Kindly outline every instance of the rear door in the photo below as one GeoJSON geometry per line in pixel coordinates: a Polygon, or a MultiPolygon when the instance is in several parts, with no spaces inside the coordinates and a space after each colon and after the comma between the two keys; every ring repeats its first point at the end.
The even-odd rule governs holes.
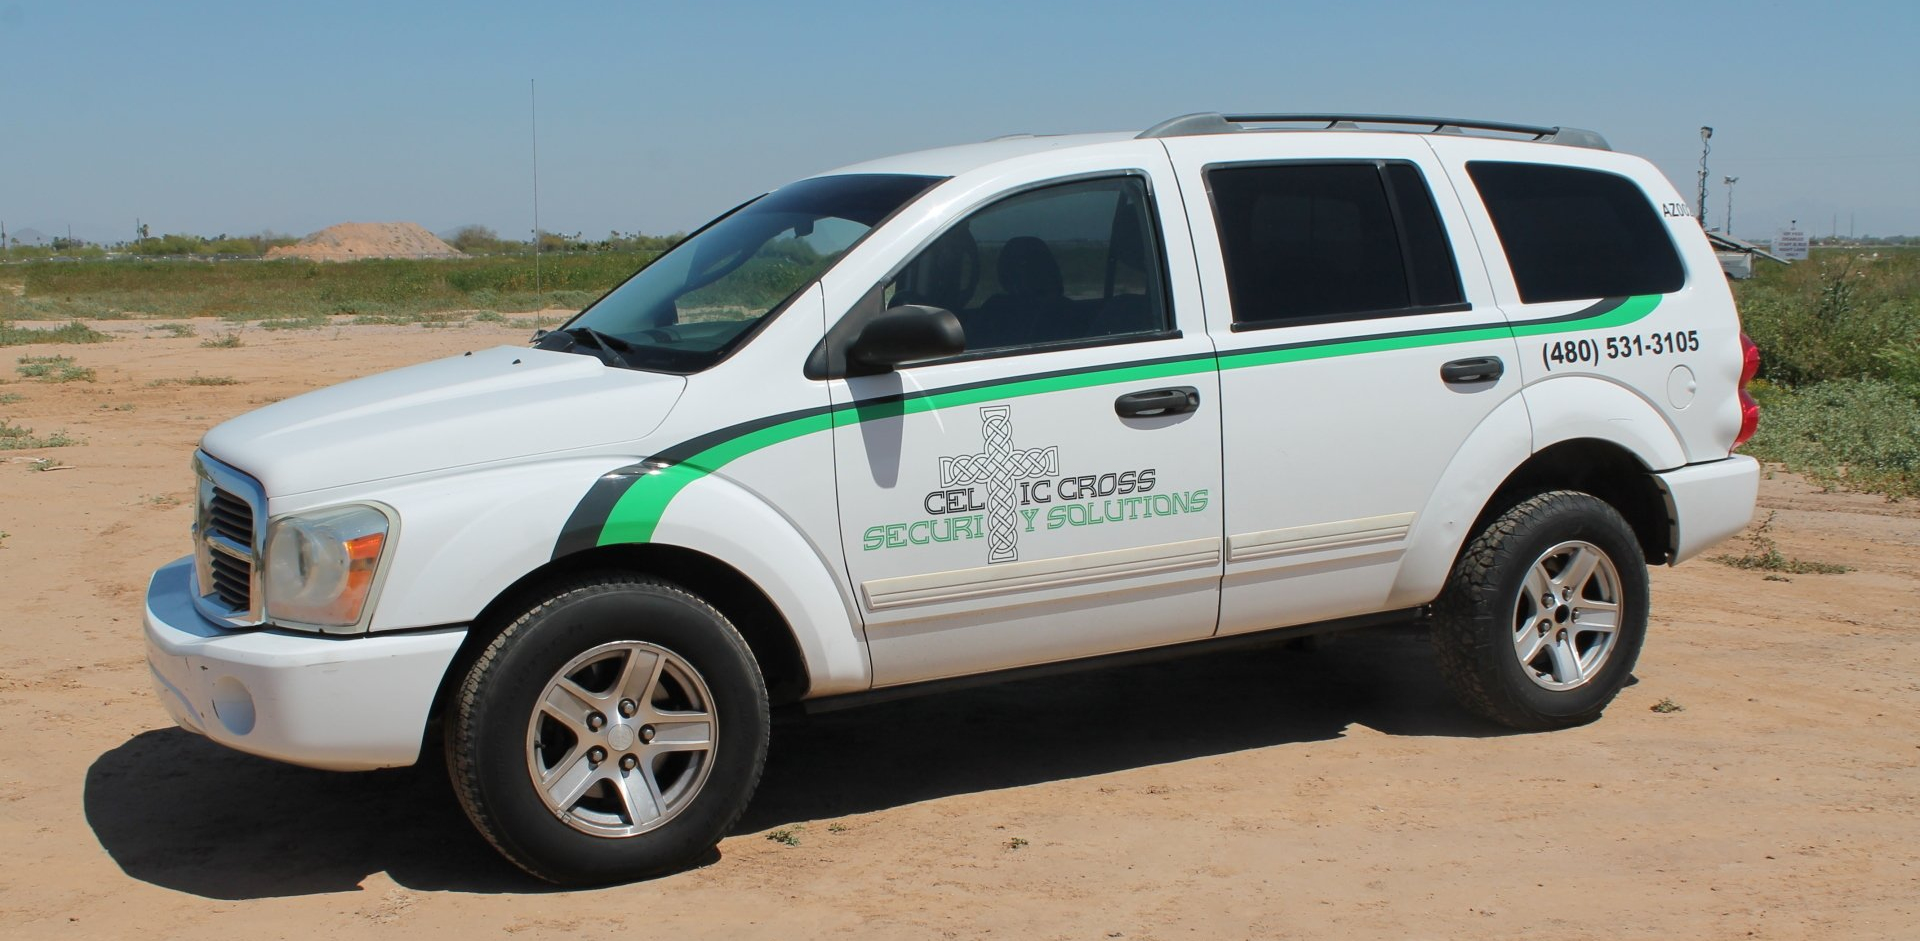
{"type": "Polygon", "coordinates": [[[1433,146],[1462,192],[1465,209],[1489,243],[1488,268],[1500,304],[1516,334],[1528,405],[1542,448],[1563,436],[1586,436],[1626,443],[1658,471],[1688,460],[1720,460],[1739,427],[1739,329],[1727,283],[1695,219],[1670,185],[1640,159],[1604,151],[1577,151],[1462,138],[1436,141],[1433,146]],[[1677,432],[1685,447],[1681,454],[1670,443],[1677,432]]]}
{"type": "MultiPolygon", "coordinates": [[[[1165,139],[1187,200],[1208,324],[1220,354],[1227,554],[1219,632],[1228,634],[1413,606],[1430,600],[1394,590],[1401,559],[1441,477],[1476,426],[1520,388],[1513,337],[1491,295],[1460,204],[1422,138],[1393,133],[1250,133],[1165,139]]],[[[1470,518],[1443,522],[1465,528],[1470,518]]]]}

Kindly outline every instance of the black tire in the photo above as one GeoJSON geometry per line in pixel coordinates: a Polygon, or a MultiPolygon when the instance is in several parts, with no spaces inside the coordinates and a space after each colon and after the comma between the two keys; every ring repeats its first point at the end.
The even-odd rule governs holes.
{"type": "Polygon", "coordinates": [[[1433,647],[1443,676],[1460,702],[1479,716],[1516,729],[1534,731],[1578,726],[1595,720],[1628,681],[1644,641],[1649,605],[1649,584],[1644,556],[1633,530],[1613,507],[1590,494],[1555,490],[1523,500],[1492,519],[1465,547],[1434,610],[1433,647]],[[1576,558],[1585,563],[1585,546],[1603,555],[1588,578],[1573,570],[1576,558]],[[1581,586],[1570,599],[1552,578],[1580,578],[1581,586]],[[1595,629],[1611,615],[1615,626],[1604,652],[1597,646],[1609,632],[1595,629]],[[1583,644],[1593,659],[1588,672],[1581,671],[1583,644]],[[1557,596],[1552,607],[1531,599],[1537,594],[1557,596]],[[1608,594],[1616,608],[1610,614],[1604,610],[1608,594]],[[1530,649],[1538,651],[1530,662],[1522,659],[1530,649]],[[1535,578],[1524,599],[1521,591],[1535,578]],[[1535,592],[1544,582],[1550,591],[1535,592]]]}
{"type": "Polygon", "coordinates": [[[508,859],[536,877],[559,884],[601,884],[631,880],[683,868],[707,855],[744,810],[760,778],[768,743],[768,704],[763,677],[746,643],[724,615],[697,596],[666,582],[620,574],[569,581],[507,625],[476,659],[455,694],[446,722],[446,759],[454,789],[474,826],[508,859]],[[567,700],[586,705],[584,723],[554,727],[555,718],[536,718],[542,703],[559,688],[561,672],[583,656],[590,661],[572,674],[578,689],[595,691],[593,676],[607,676],[617,697],[631,660],[635,679],[654,661],[666,664],[648,684],[649,704],[623,719],[629,700],[567,700]],[[660,702],[696,718],[681,724],[697,741],[699,708],[706,709],[706,752],[653,753],[655,726],[644,724],[660,702]],[[534,776],[557,753],[551,768],[577,768],[594,783],[581,798],[570,798],[566,815],[552,807],[534,776]],[[643,795],[635,768],[647,761],[655,817],[644,818],[619,801],[629,783],[643,795]],[[573,731],[590,727],[596,715],[608,738],[573,731]],[[615,834],[624,818],[631,833],[615,834]],[[603,758],[590,761],[595,743],[603,758]],[[675,696],[696,703],[675,705],[675,696]]]}

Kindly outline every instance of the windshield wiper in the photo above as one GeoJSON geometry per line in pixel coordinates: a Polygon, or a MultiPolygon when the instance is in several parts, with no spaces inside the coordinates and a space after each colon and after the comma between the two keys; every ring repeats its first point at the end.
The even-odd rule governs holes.
{"type": "Polygon", "coordinates": [[[711,365],[715,358],[709,352],[670,349],[662,347],[645,346],[636,348],[627,358],[629,365],[634,368],[652,371],[660,371],[678,374],[685,374],[697,371],[711,365]]]}
{"type": "Polygon", "coordinates": [[[621,352],[631,351],[632,347],[629,343],[617,337],[587,326],[577,326],[566,328],[563,332],[580,339],[590,339],[597,346],[610,352],[616,351],[621,352]]]}
{"type": "Polygon", "coordinates": [[[632,350],[632,345],[620,338],[586,326],[576,326],[547,333],[536,340],[535,345],[544,349],[558,349],[562,351],[573,351],[575,347],[585,346],[593,350],[595,356],[607,365],[628,368],[632,365],[623,354],[632,350]],[[549,345],[548,340],[563,336],[566,341],[566,346],[549,345]]]}

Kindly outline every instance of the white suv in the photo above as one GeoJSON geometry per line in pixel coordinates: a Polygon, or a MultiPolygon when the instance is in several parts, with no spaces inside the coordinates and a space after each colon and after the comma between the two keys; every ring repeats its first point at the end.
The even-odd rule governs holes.
{"type": "Polygon", "coordinates": [[[210,430],[194,460],[200,484],[194,554],[155,573],[144,626],[158,692],[179,724],[239,750],[324,769],[411,765],[428,741],[443,741],[456,791],[478,829],[520,867],[559,883],[621,880],[677,866],[709,848],[743,812],[763,767],[770,705],[863,696],[1108,655],[1426,618],[1448,680],[1469,709],[1508,726],[1539,730],[1593,720],[1629,677],[1648,625],[1648,561],[1676,564],[1742,528],[1755,502],[1757,464],[1731,452],[1758,420],[1742,389],[1757,363],[1709,244],[1674,188],[1643,160],[1615,153],[1593,132],[1422,117],[1198,114],[1135,133],[1013,138],[887,158],[792,183],[720,217],[531,348],[501,347],[374,376],[268,406],[210,430]]]}

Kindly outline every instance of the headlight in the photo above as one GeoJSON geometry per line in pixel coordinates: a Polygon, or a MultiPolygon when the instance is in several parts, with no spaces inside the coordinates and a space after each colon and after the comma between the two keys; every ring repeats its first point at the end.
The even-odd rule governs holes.
{"type": "Polygon", "coordinates": [[[345,627],[357,625],[370,595],[390,526],[388,514],[370,505],[352,505],[277,519],[270,524],[265,547],[264,591],[267,620],[325,627],[345,627]]]}

